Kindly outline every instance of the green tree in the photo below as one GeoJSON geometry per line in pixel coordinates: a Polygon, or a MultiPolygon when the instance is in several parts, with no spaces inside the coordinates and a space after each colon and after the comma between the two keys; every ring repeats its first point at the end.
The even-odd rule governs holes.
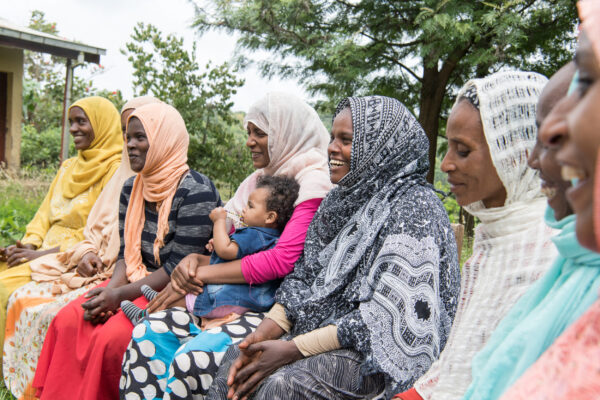
{"type": "MultiPolygon", "coordinates": [[[[549,75],[572,57],[576,18],[575,0],[494,0],[484,1],[462,0],[407,0],[399,1],[365,0],[212,0],[208,7],[197,6],[196,28],[202,33],[210,29],[222,29],[238,35],[238,63],[243,66],[255,62],[265,76],[277,75],[299,79],[312,94],[327,97],[319,106],[331,111],[333,104],[343,96],[376,93],[397,98],[414,111],[430,139],[430,162],[433,167],[440,124],[447,114],[457,88],[470,78],[483,76],[506,66],[535,71],[549,75]],[[253,59],[251,53],[264,49],[270,53],[268,58],[253,59]]],[[[434,169],[430,168],[429,181],[433,180],[434,169]]]]}
{"type": "Polygon", "coordinates": [[[244,136],[239,118],[231,112],[232,103],[231,98],[244,81],[238,79],[227,63],[214,67],[209,63],[202,72],[196,58],[196,47],[194,43],[191,51],[185,50],[183,39],[170,34],[165,36],[153,25],[138,23],[123,53],[128,56],[134,70],[133,86],[137,95],[151,94],[172,105],[181,113],[191,137],[189,156],[191,166],[222,182],[236,187],[253,168],[244,147],[244,136]]]}

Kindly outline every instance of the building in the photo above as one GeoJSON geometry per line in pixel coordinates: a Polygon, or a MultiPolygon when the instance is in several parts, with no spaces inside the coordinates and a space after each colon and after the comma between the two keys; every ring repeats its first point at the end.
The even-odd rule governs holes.
{"type": "MultiPolygon", "coordinates": [[[[106,50],[61,38],[56,36],[17,26],[4,19],[0,18],[0,164],[13,169],[18,169],[20,164],[21,125],[22,121],[23,65],[23,51],[27,50],[46,53],[65,58],[67,73],[67,87],[63,109],[64,114],[70,100],[70,88],[72,80],[73,69],[82,62],[100,63],[100,56],[106,54],[106,50]]],[[[68,144],[68,129],[63,128],[63,137],[68,144]]],[[[69,146],[64,146],[66,150],[69,146]]]]}

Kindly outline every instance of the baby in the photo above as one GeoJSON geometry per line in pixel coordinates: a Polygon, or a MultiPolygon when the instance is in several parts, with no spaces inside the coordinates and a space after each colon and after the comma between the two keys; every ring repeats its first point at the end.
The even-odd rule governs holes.
{"type": "MultiPolygon", "coordinates": [[[[275,245],[282,231],[293,213],[294,203],[298,196],[299,186],[295,179],[283,176],[269,176],[265,175],[258,178],[256,188],[249,196],[247,205],[243,210],[240,220],[246,227],[237,229],[231,236],[228,235],[226,225],[227,211],[221,207],[213,209],[209,216],[213,222],[213,238],[206,247],[213,252],[210,261],[211,265],[242,258],[247,255],[271,248],[275,245]]],[[[200,295],[189,294],[165,307],[185,307],[196,316],[208,318],[220,318],[233,312],[241,314],[248,310],[265,311],[272,307],[274,294],[279,285],[280,281],[272,281],[260,285],[236,284],[207,284],[200,295]]],[[[146,310],[138,307],[130,301],[122,301],[121,309],[134,325],[146,315],[146,310]]],[[[159,294],[148,286],[143,284],[140,291],[151,302],[159,294]]]]}

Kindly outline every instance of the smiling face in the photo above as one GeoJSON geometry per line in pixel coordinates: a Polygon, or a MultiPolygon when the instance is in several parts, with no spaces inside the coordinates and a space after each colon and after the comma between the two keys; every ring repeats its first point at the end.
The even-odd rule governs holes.
{"type": "Polygon", "coordinates": [[[464,206],[482,200],[486,208],[498,207],[503,206],[506,199],[506,191],[500,179],[492,162],[488,145],[485,139],[483,128],[479,112],[470,102],[464,100],[458,102],[452,110],[448,120],[446,134],[448,141],[448,151],[441,164],[441,170],[448,174],[448,181],[459,205],[464,206]]]}
{"type": "Polygon", "coordinates": [[[331,131],[331,140],[328,149],[330,176],[331,183],[337,184],[349,172],[350,168],[353,134],[353,129],[351,112],[350,108],[345,108],[334,119],[331,131]]]}
{"type": "Polygon", "coordinates": [[[133,116],[129,121],[127,128],[126,138],[127,148],[131,169],[135,172],[140,172],[144,167],[148,150],[150,146],[145,130],[140,120],[133,116]]]}
{"type": "Polygon", "coordinates": [[[562,179],[560,166],[557,159],[557,151],[567,137],[567,129],[566,116],[573,106],[573,101],[569,98],[562,98],[555,106],[546,117],[541,116],[537,119],[542,119],[538,133],[538,139],[530,157],[528,161],[530,167],[539,171],[541,180],[542,192],[548,199],[548,203],[554,211],[556,221],[559,220],[573,213],[566,197],[566,191],[571,186],[570,182],[562,179]],[[543,143],[551,143],[551,145],[546,145],[543,143]]]}
{"type": "Polygon", "coordinates": [[[68,119],[70,126],[70,134],[72,135],[75,147],[78,150],[83,150],[88,149],[95,137],[93,128],[87,116],[82,108],[76,106],[69,109],[68,119]]]}
{"type": "Polygon", "coordinates": [[[269,165],[270,161],[268,150],[268,135],[254,124],[248,121],[247,128],[248,137],[245,145],[251,150],[252,161],[255,169],[265,168],[269,165]]]}
{"type": "Polygon", "coordinates": [[[598,149],[600,148],[600,136],[597,131],[600,124],[600,64],[595,56],[589,39],[582,32],[575,59],[579,72],[579,76],[576,90],[572,95],[577,103],[567,117],[569,136],[560,150],[557,157],[562,166],[562,175],[564,179],[577,179],[576,184],[567,191],[567,196],[577,216],[576,228],[577,238],[582,245],[593,250],[598,250],[596,243],[593,226],[593,190],[598,149]]]}

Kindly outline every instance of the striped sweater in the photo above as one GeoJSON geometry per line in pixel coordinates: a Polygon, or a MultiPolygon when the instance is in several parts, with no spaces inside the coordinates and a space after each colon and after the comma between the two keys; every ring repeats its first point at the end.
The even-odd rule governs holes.
{"type": "MultiPolygon", "coordinates": [[[[211,180],[205,176],[191,169],[181,181],[173,199],[168,221],[169,229],[164,238],[164,246],[160,250],[160,256],[161,266],[165,268],[166,272],[170,275],[177,264],[187,255],[193,253],[205,254],[205,246],[212,235],[213,224],[209,217],[210,211],[214,208],[222,205],[219,193],[211,180]]],[[[160,268],[154,260],[153,245],[156,236],[158,213],[149,207],[145,207],[145,221],[142,233],[141,244],[142,260],[148,271],[152,272],[160,268]]],[[[120,196],[119,217],[119,232],[121,241],[119,255],[119,259],[123,259],[125,246],[124,233],[125,218],[135,176],[125,182],[120,196]]]]}

